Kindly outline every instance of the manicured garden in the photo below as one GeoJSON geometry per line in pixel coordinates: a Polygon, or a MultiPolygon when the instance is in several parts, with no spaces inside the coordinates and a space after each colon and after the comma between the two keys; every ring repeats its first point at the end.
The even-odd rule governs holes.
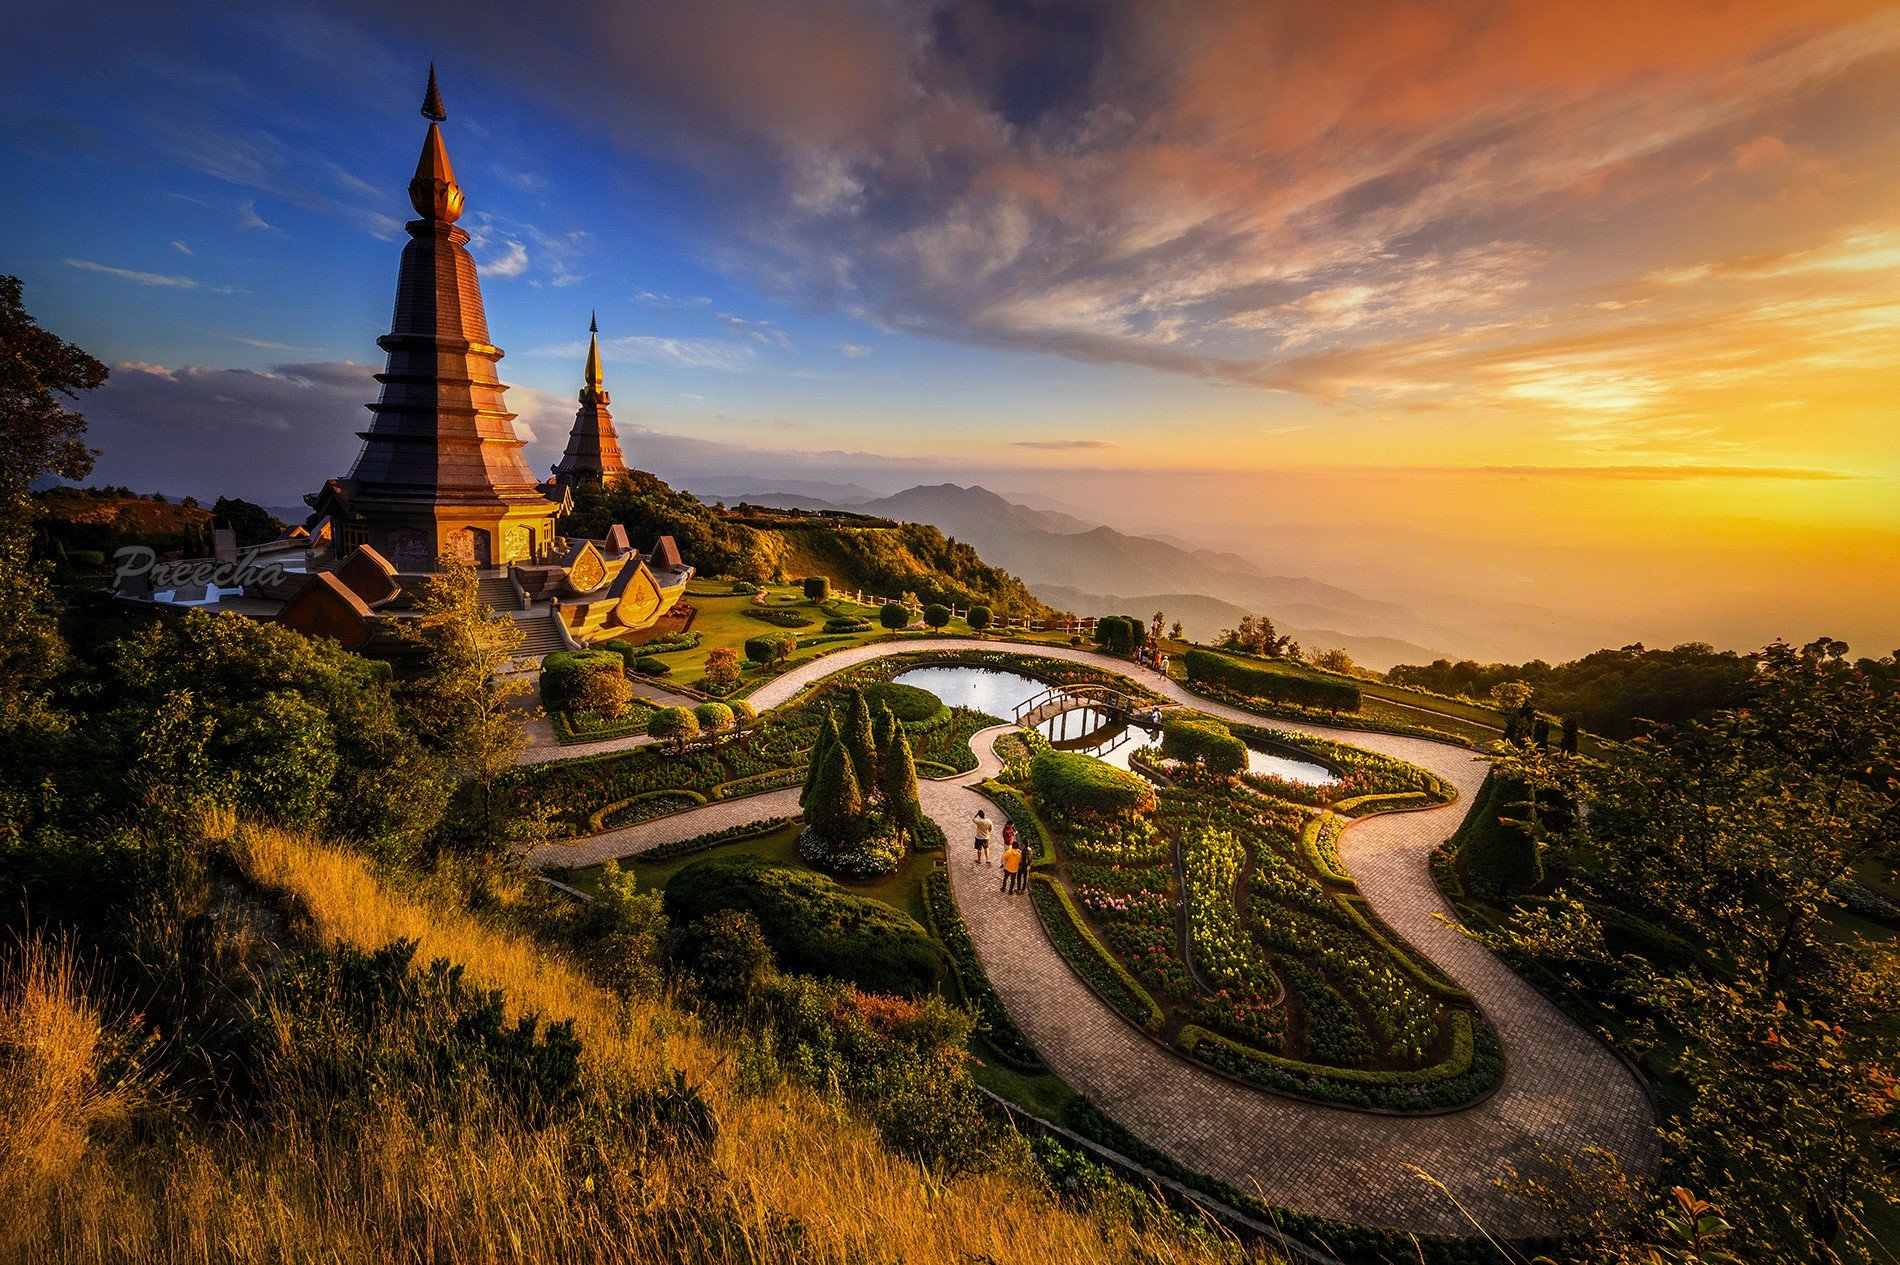
{"type": "Polygon", "coordinates": [[[1223,1073],[1272,1089],[1349,1105],[1399,1111],[1435,1110],[1470,1100],[1493,1086],[1500,1071],[1497,1043],[1462,993],[1409,953],[1371,914],[1330,851],[1342,818],[1309,808],[1309,801],[1337,802],[1345,811],[1448,801],[1453,791],[1433,775],[1399,761],[1332,743],[1239,727],[1246,739],[1324,762],[1344,775],[1337,787],[1313,788],[1230,772],[1229,731],[1211,718],[1189,716],[1177,745],[1162,788],[1093,760],[1047,749],[1033,734],[1012,743],[1002,781],[1013,797],[1006,811],[1031,814],[1055,844],[1055,865],[1039,865],[1035,901],[1053,942],[1105,1001],[1140,1027],[1223,1073]]]}
{"type": "MultiPolygon", "coordinates": [[[[891,683],[890,679],[918,662],[910,656],[897,656],[850,669],[800,700],[746,725],[702,733],[699,720],[669,741],[577,760],[521,766],[510,772],[498,787],[520,809],[546,813],[559,837],[591,834],[655,815],[654,800],[671,793],[674,809],[800,784],[825,716],[857,688],[880,710],[888,706],[900,725],[922,772],[956,773],[976,766],[969,739],[996,719],[967,709],[946,707],[927,693],[891,683]]],[[[708,702],[695,710],[727,706],[708,702]]]]}

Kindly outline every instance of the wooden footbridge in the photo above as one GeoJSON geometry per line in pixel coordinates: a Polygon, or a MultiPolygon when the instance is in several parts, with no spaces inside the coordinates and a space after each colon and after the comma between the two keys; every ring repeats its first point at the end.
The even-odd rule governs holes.
{"type": "Polygon", "coordinates": [[[1052,687],[1016,706],[1014,719],[1019,726],[1032,729],[1055,717],[1071,711],[1090,710],[1129,722],[1146,722],[1153,709],[1139,705],[1135,699],[1114,687],[1105,685],[1078,684],[1052,687]]]}

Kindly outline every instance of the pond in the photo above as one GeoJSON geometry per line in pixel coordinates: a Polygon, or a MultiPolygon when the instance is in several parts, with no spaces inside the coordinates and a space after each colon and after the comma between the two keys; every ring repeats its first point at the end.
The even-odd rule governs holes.
{"type": "MultiPolygon", "coordinates": [[[[894,677],[895,682],[925,690],[948,705],[967,707],[1007,720],[1014,716],[1016,708],[1048,690],[1049,683],[1004,669],[957,666],[916,668],[894,677]]],[[[1159,741],[1159,730],[1128,724],[1112,715],[1091,709],[1078,709],[1047,719],[1037,728],[1056,748],[1091,755],[1112,765],[1127,770],[1131,753],[1159,741]]],[[[1249,749],[1249,771],[1307,785],[1328,785],[1338,780],[1330,770],[1319,764],[1249,749]]]]}

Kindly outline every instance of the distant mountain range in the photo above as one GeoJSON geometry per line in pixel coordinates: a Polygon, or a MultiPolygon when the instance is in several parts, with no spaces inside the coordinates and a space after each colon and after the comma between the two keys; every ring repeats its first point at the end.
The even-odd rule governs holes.
{"type": "MultiPolygon", "coordinates": [[[[1274,574],[1236,554],[1126,533],[1064,513],[1021,505],[982,487],[945,484],[913,487],[889,496],[829,501],[800,488],[754,485],[748,489],[725,480],[721,499],[784,509],[840,509],[929,524],[975,547],[986,561],[1018,575],[1045,602],[1083,614],[1132,613],[1145,617],[1159,609],[1196,639],[1211,639],[1247,614],[1266,614],[1308,648],[1339,647],[1370,666],[1429,661],[1471,641],[1466,631],[1419,615],[1399,603],[1373,598],[1315,579],[1274,574]]],[[[711,495],[711,489],[693,488],[699,496],[711,495]]]]}

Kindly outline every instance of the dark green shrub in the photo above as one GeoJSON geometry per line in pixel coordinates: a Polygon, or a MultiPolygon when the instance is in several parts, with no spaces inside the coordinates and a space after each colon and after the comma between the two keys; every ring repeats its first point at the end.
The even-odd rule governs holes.
{"type": "Polygon", "coordinates": [[[879,621],[882,627],[893,631],[907,627],[911,617],[910,611],[901,605],[888,604],[880,608],[879,621]]]}
{"type": "Polygon", "coordinates": [[[1224,725],[1210,718],[1178,716],[1169,719],[1164,726],[1161,748],[1164,757],[1184,763],[1200,765],[1212,772],[1231,775],[1245,770],[1248,766],[1247,746],[1224,725]]]}
{"type": "Polygon", "coordinates": [[[927,606],[923,613],[923,618],[926,625],[933,629],[942,629],[950,622],[951,612],[949,607],[939,603],[927,606]]]}
{"type": "Polygon", "coordinates": [[[1153,787],[1139,776],[1113,767],[1092,757],[1073,752],[1045,751],[1035,756],[1030,764],[1032,784],[1039,801],[1069,813],[1111,818],[1152,811],[1157,801],[1153,787]]]}
{"type": "Polygon", "coordinates": [[[1342,678],[1318,675],[1296,666],[1265,661],[1244,661],[1196,648],[1188,651],[1184,661],[1190,681],[1217,686],[1243,695],[1332,712],[1358,711],[1361,700],[1358,685],[1342,678]]]}
{"type": "Polygon", "coordinates": [[[602,648],[576,651],[556,651],[546,656],[542,663],[540,689],[543,705],[551,710],[564,710],[574,705],[585,690],[587,679],[596,673],[607,672],[624,676],[625,661],[619,652],[602,648]]]}
{"type": "Polygon", "coordinates": [[[922,689],[889,681],[869,684],[863,687],[862,693],[872,713],[887,706],[900,722],[917,723],[933,719],[945,706],[934,694],[922,689]]]}
{"type": "Polygon", "coordinates": [[[979,605],[971,608],[966,618],[966,622],[973,631],[980,632],[989,627],[993,619],[992,611],[986,606],[979,605]]]}
{"type": "Polygon", "coordinates": [[[833,634],[844,633],[854,633],[868,630],[871,626],[868,620],[855,617],[838,617],[825,620],[822,631],[833,634]]]}
{"type": "Polygon", "coordinates": [[[657,657],[649,655],[636,658],[629,665],[634,672],[646,676],[663,676],[669,674],[672,670],[671,665],[657,657]]]}
{"type": "Polygon", "coordinates": [[[753,915],[781,970],[844,980],[872,992],[918,997],[934,992],[942,977],[945,963],[941,949],[914,920],[882,902],[859,897],[819,874],[746,856],[707,859],[685,867],[667,883],[664,898],[667,915],[680,925],[732,911],[753,915]]]}
{"type": "Polygon", "coordinates": [[[1109,653],[1124,656],[1131,655],[1144,638],[1146,625],[1134,617],[1122,616],[1109,616],[1098,619],[1094,628],[1094,638],[1096,643],[1109,653]]]}
{"type": "Polygon", "coordinates": [[[748,607],[743,613],[749,617],[780,628],[795,629],[810,626],[816,621],[794,610],[770,608],[748,607]]]}
{"type": "Polygon", "coordinates": [[[805,598],[813,602],[822,602],[828,599],[830,595],[830,581],[824,576],[814,576],[805,578],[802,585],[805,598]]]}
{"type": "Polygon", "coordinates": [[[1543,868],[1538,846],[1524,817],[1528,811],[1527,790],[1493,772],[1486,777],[1466,818],[1451,840],[1463,865],[1468,888],[1478,895],[1492,897],[1529,890],[1543,881],[1543,868]]]}
{"type": "Polygon", "coordinates": [[[799,638],[789,633],[769,633],[746,639],[744,649],[747,659],[762,665],[774,664],[788,657],[797,647],[799,638]]]}

